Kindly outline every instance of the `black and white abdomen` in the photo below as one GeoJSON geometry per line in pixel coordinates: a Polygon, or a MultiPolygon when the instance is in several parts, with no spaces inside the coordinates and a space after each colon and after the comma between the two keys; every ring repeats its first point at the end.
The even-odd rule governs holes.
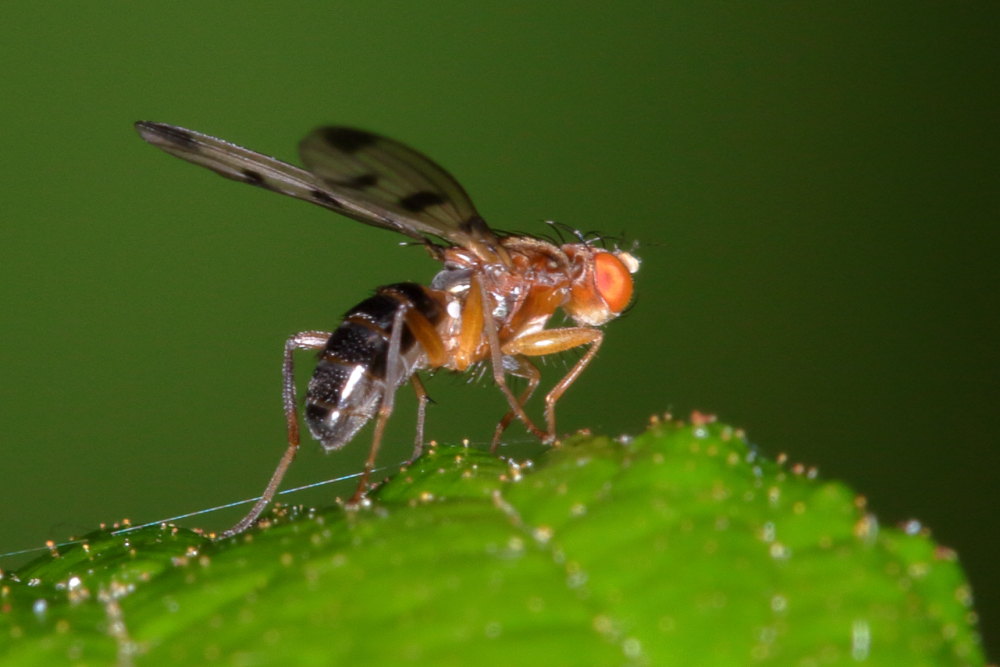
{"type": "Polygon", "coordinates": [[[416,309],[436,328],[444,317],[443,307],[423,287],[414,283],[400,283],[379,288],[376,294],[348,311],[320,354],[312,379],[309,383],[305,404],[305,420],[313,436],[329,451],[345,446],[376,413],[387,390],[392,392],[424,365],[426,358],[420,345],[405,323],[401,323],[399,354],[393,359],[388,358],[393,326],[398,312],[404,309],[416,309]],[[391,380],[394,386],[386,387],[391,380]]]}

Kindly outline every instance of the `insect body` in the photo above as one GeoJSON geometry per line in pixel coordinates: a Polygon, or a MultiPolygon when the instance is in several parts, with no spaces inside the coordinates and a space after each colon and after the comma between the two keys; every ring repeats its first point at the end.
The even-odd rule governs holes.
{"type": "Polygon", "coordinates": [[[349,311],[335,332],[309,331],[293,335],[286,341],[283,368],[283,398],[289,444],[262,496],[249,513],[222,536],[231,536],[251,527],[273,497],[299,446],[298,406],[293,371],[293,352],[300,349],[319,350],[319,359],[305,399],[305,420],[312,434],[328,451],[344,447],[366,423],[375,418],[373,439],[362,479],[352,502],[362,499],[399,385],[411,381],[419,401],[414,458],[421,452],[427,395],[416,372],[442,368],[460,372],[485,363],[510,408],[494,429],[493,448],[514,418],[547,444],[556,440],[555,404],[595,356],[604,336],[598,327],[621,314],[630,301],[639,260],[623,250],[608,250],[577,234],[576,242],[558,244],[538,238],[496,232],[487,226],[458,182],[429,158],[397,142],[363,131],[341,127],[323,127],[312,132],[299,144],[305,170],[204,134],[160,123],[142,122],[135,124],[142,138],[165,151],[230,178],[320,205],[369,225],[390,229],[419,240],[443,267],[428,287],[409,282],[385,286],[349,311]],[[537,426],[523,409],[542,378],[531,358],[586,346],[586,351],[545,397],[545,428],[537,426]],[[547,321],[561,308],[576,325],[546,330],[547,321]],[[507,384],[507,374],[526,379],[526,388],[516,396],[507,384]]]}

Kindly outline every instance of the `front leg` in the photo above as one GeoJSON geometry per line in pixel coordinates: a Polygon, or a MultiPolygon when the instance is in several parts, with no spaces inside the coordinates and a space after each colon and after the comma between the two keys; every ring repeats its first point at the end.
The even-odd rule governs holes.
{"type": "Polygon", "coordinates": [[[603,340],[603,333],[598,329],[583,327],[572,327],[559,329],[545,330],[516,337],[505,344],[502,349],[504,355],[542,356],[557,353],[585,345],[589,346],[587,350],[564,377],[549,391],[545,398],[545,414],[547,429],[545,442],[549,443],[554,441],[556,436],[555,413],[555,404],[568,388],[579,376],[595,356],[603,340]]]}

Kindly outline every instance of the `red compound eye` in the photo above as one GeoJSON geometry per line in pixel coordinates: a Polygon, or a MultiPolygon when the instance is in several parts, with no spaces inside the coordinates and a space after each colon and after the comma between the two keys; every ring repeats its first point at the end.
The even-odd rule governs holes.
{"type": "Polygon", "coordinates": [[[633,280],[631,276],[632,270],[620,259],[615,255],[609,252],[601,252],[594,255],[594,281],[598,293],[613,313],[621,313],[629,303],[633,292],[633,280]]]}

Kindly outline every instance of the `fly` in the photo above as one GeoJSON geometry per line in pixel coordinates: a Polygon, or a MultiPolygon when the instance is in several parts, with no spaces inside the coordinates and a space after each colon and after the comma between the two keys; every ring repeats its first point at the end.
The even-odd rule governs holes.
{"type": "Polygon", "coordinates": [[[317,128],[298,146],[305,170],[211,136],[171,125],[142,121],[135,124],[141,138],[173,155],[215,171],[222,176],[310,202],[369,225],[389,229],[418,240],[443,267],[428,286],[407,282],[384,286],[347,312],[336,331],[303,331],[287,338],[283,360],[283,404],[289,443],[260,499],[246,516],[221,535],[228,538],[252,526],[274,496],[300,445],[298,402],[293,370],[293,352],[318,349],[318,361],[305,398],[305,421],[311,433],[328,452],[344,447],[368,421],[375,420],[371,447],[353,503],[362,501],[399,385],[410,381],[419,401],[413,459],[421,454],[427,394],[417,372],[442,368],[461,373],[484,363],[510,408],[496,426],[491,446],[495,450],[506,428],[516,419],[546,444],[556,441],[555,404],[594,358],[604,338],[600,326],[621,314],[631,300],[639,260],[627,251],[605,249],[577,232],[575,242],[558,244],[540,238],[498,232],[487,225],[460,184],[434,161],[398,142],[363,130],[334,126],[317,128]],[[530,359],[576,348],[587,349],[545,397],[543,429],[523,409],[539,384],[542,374],[530,359]],[[559,308],[572,319],[576,326],[546,329],[546,324],[559,308]],[[507,384],[507,375],[523,378],[527,386],[516,395],[507,384]]]}

